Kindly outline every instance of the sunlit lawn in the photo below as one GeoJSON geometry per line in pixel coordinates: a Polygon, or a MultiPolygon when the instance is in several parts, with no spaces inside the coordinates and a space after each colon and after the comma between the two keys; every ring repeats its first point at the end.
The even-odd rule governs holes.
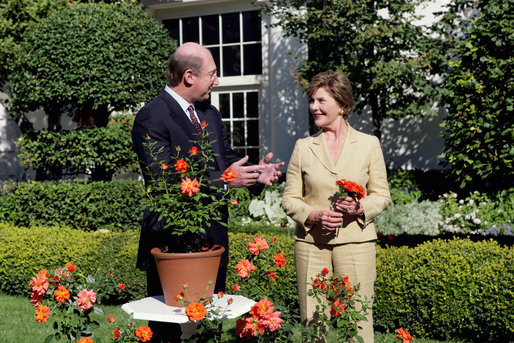
{"type": "MultiPolygon", "coordinates": [[[[43,342],[47,336],[53,334],[51,322],[41,323],[35,321],[34,308],[27,298],[16,296],[11,296],[0,294],[0,343],[32,343],[43,342]]],[[[104,312],[104,315],[95,315],[95,319],[100,323],[100,327],[94,330],[95,343],[100,343],[111,342],[113,337],[112,331],[119,325],[124,326],[129,320],[129,315],[124,312],[120,306],[100,306],[104,312]],[[112,314],[115,318],[115,323],[109,323],[106,318],[112,314]]],[[[386,334],[376,332],[375,337],[375,343],[399,343],[393,334],[386,334]]],[[[416,339],[414,343],[439,343],[442,341],[420,339],[416,339]]],[[[224,330],[234,330],[234,324],[232,321],[231,325],[224,325],[224,330]]],[[[137,325],[146,325],[148,321],[132,320],[137,325]]],[[[459,343],[463,341],[447,341],[446,342],[459,343]]]]}

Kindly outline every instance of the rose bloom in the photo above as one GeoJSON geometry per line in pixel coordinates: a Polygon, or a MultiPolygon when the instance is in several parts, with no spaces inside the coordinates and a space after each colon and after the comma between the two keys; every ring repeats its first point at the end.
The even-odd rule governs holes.
{"type": "Polygon", "coordinates": [[[61,285],[54,291],[54,295],[57,302],[64,302],[68,299],[70,298],[70,294],[66,287],[61,285]]]}
{"type": "Polygon", "coordinates": [[[88,337],[80,337],[82,338],[78,341],[76,342],[79,343],[92,343],[95,341],[92,338],[88,337]]]}
{"type": "Polygon", "coordinates": [[[43,269],[37,274],[37,276],[33,278],[32,279],[29,284],[32,286],[32,290],[37,293],[42,294],[46,292],[49,286],[48,275],[48,274],[47,270],[43,269]]]}
{"type": "Polygon", "coordinates": [[[287,262],[283,254],[283,252],[280,253],[275,255],[274,258],[274,263],[275,263],[277,268],[282,267],[284,267],[287,263],[287,262]]]}
{"type": "Polygon", "coordinates": [[[274,304],[266,298],[265,296],[265,298],[260,300],[259,302],[252,306],[252,307],[249,313],[250,315],[258,317],[258,318],[261,317],[267,313],[268,313],[268,311],[272,312],[274,308],[272,305],[274,304]]]}
{"type": "Polygon", "coordinates": [[[162,163],[161,165],[161,169],[164,170],[165,170],[169,167],[168,166],[166,163],[162,163]]]}
{"type": "Polygon", "coordinates": [[[198,148],[194,146],[189,150],[189,151],[191,155],[196,155],[198,152],[198,148]]]}
{"type": "Polygon", "coordinates": [[[187,171],[189,164],[188,162],[182,159],[179,159],[174,166],[177,172],[184,173],[187,171]]]}
{"type": "Polygon", "coordinates": [[[320,272],[324,275],[327,275],[329,272],[328,268],[322,268],[324,269],[320,272]]]}
{"type": "Polygon", "coordinates": [[[346,307],[346,304],[341,304],[341,300],[339,299],[338,299],[331,305],[330,314],[335,317],[337,317],[336,318],[341,316],[344,311],[346,307]]]}
{"type": "Polygon", "coordinates": [[[82,311],[84,311],[92,307],[94,302],[96,302],[96,294],[93,290],[89,290],[85,289],[78,293],[78,298],[76,301],[76,305],[80,307],[82,311]]]}
{"type": "Polygon", "coordinates": [[[234,182],[239,174],[240,173],[235,173],[232,168],[231,166],[230,168],[223,172],[222,176],[219,178],[223,181],[230,182],[234,182]]]}
{"type": "Polygon", "coordinates": [[[149,326],[141,327],[140,325],[137,330],[135,332],[136,336],[140,339],[138,340],[142,342],[147,342],[151,340],[153,334],[149,326]]]}
{"type": "Polygon", "coordinates": [[[121,333],[119,330],[120,329],[115,329],[114,331],[113,329],[114,338],[117,339],[120,337],[121,333]]]}
{"type": "Polygon", "coordinates": [[[254,270],[256,266],[249,262],[249,260],[245,259],[246,260],[241,260],[236,266],[237,275],[238,275],[243,278],[245,277],[249,277],[250,276],[250,272],[254,270]]]}
{"type": "Polygon", "coordinates": [[[35,312],[36,318],[35,316],[36,321],[41,322],[45,322],[49,319],[50,313],[50,309],[48,306],[44,305],[39,305],[35,312]]]}
{"type": "Polygon", "coordinates": [[[396,330],[396,337],[402,340],[402,343],[410,343],[410,342],[415,339],[410,335],[408,331],[407,331],[402,328],[400,328],[396,330]]]}
{"type": "Polygon", "coordinates": [[[240,289],[239,285],[235,285],[231,288],[235,291],[239,291],[239,287],[240,289]]]}
{"type": "Polygon", "coordinates": [[[120,283],[118,286],[119,289],[121,290],[125,289],[125,284],[124,283],[120,283]]]}
{"type": "Polygon", "coordinates": [[[75,271],[76,270],[76,266],[75,266],[69,262],[65,264],[65,266],[68,271],[71,272],[75,271]]]}
{"type": "Polygon", "coordinates": [[[185,295],[184,292],[180,291],[182,292],[177,293],[177,295],[175,297],[175,301],[180,303],[184,298],[185,295]]]}
{"type": "Polygon", "coordinates": [[[218,294],[218,298],[221,298],[226,294],[222,291],[220,291],[218,294]]]}
{"type": "Polygon", "coordinates": [[[186,176],[186,180],[182,179],[181,188],[182,194],[186,195],[186,194],[190,196],[191,197],[196,194],[199,190],[199,183],[196,178],[192,180],[187,177],[186,176]]]}
{"type": "Polygon", "coordinates": [[[270,283],[272,281],[276,281],[276,274],[271,270],[269,271],[265,274],[269,275],[269,279],[270,283]]]}
{"type": "Polygon", "coordinates": [[[201,125],[204,129],[207,125],[205,121],[202,121],[201,125]]]}
{"type": "Polygon", "coordinates": [[[108,317],[108,321],[111,323],[115,321],[113,320],[115,320],[113,315],[112,315],[108,317]]]}
{"type": "Polygon", "coordinates": [[[263,318],[263,324],[272,332],[278,329],[279,328],[281,328],[281,323],[284,321],[278,316],[282,313],[280,311],[276,311],[274,312],[268,312],[263,318]]]}
{"type": "Polygon", "coordinates": [[[232,198],[234,199],[231,199],[231,204],[237,206],[238,204],[238,200],[236,198],[232,198]]]}
{"type": "Polygon", "coordinates": [[[31,301],[30,299],[31,304],[35,307],[39,307],[38,306],[42,301],[43,295],[39,293],[35,292],[31,292],[30,297],[31,295],[31,301]]]}
{"type": "Polygon", "coordinates": [[[264,333],[265,327],[263,321],[257,319],[253,317],[249,317],[245,319],[241,319],[237,320],[236,325],[236,333],[238,336],[247,340],[251,340],[252,336],[256,336],[264,333]]]}
{"type": "Polygon", "coordinates": [[[185,312],[191,322],[199,320],[202,320],[205,316],[207,311],[206,310],[203,304],[199,303],[191,303],[186,307],[185,312]]]}

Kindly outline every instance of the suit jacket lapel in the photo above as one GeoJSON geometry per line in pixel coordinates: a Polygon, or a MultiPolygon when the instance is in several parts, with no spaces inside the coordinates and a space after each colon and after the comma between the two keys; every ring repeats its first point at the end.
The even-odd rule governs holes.
{"type": "Polygon", "coordinates": [[[357,142],[357,135],[355,130],[348,124],[348,130],[336,167],[337,170],[344,170],[346,166],[351,165],[351,162],[355,157],[353,153],[355,150],[355,145],[357,142]]]}
{"type": "Polygon", "coordinates": [[[198,136],[193,134],[197,132],[196,131],[191,121],[187,118],[185,113],[178,103],[173,99],[173,97],[164,90],[159,94],[165,101],[169,109],[170,116],[184,132],[188,136],[189,140],[197,140],[198,136]]]}
{"type": "Polygon", "coordinates": [[[209,113],[211,112],[210,107],[204,108],[204,106],[198,106],[196,109],[201,122],[204,121],[207,125],[206,129],[208,130],[209,134],[209,141],[210,141],[215,155],[215,159],[220,170],[224,167],[225,163],[223,162],[222,155],[221,147],[223,146],[223,142],[221,140],[221,135],[219,131],[220,129],[215,121],[216,117],[214,113],[209,113]]]}
{"type": "Polygon", "coordinates": [[[332,173],[337,173],[331,161],[325,139],[325,135],[321,130],[319,132],[312,136],[312,140],[309,146],[311,150],[315,156],[324,167],[332,173]]]}

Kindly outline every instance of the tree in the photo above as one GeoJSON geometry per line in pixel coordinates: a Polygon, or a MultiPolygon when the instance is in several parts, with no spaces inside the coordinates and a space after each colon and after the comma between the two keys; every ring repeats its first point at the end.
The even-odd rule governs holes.
{"type": "Polygon", "coordinates": [[[118,4],[88,3],[65,8],[54,12],[29,27],[25,32],[24,38],[15,51],[15,60],[9,78],[12,100],[8,110],[16,116],[21,113],[42,108],[49,116],[50,130],[59,130],[59,118],[62,113],[68,113],[79,123],[89,123],[93,119],[94,126],[101,127],[105,126],[112,111],[134,107],[154,97],[160,90],[165,82],[164,72],[170,55],[174,50],[175,46],[164,27],[138,7],[122,3],[118,4]]]}
{"type": "MultiPolygon", "coordinates": [[[[15,117],[20,117],[26,112],[42,108],[48,116],[49,130],[60,131],[60,116],[66,112],[78,123],[80,128],[103,127],[107,126],[109,115],[114,111],[134,108],[156,96],[165,82],[165,71],[168,58],[176,47],[165,28],[138,6],[122,3],[107,4],[103,3],[84,3],[53,11],[46,17],[32,24],[25,30],[23,39],[16,47],[9,79],[11,100],[8,111],[15,117]]],[[[92,180],[109,180],[114,169],[98,164],[92,166],[92,180]]],[[[102,149],[95,148],[97,154],[102,155],[102,149]]],[[[58,166],[55,174],[60,174],[58,166]]]]}
{"type": "Polygon", "coordinates": [[[438,51],[434,50],[433,39],[423,27],[414,24],[416,18],[414,10],[423,0],[414,1],[394,0],[388,1],[312,0],[308,1],[294,0],[271,0],[264,10],[277,18],[286,35],[296,37],[308,45],[308,60],[299,60],[299,65],[295,71],[298,80],[304,87],[316,73],[329,69],[340,70],[346,73],[352,83],[356,100],[355,110],[360,114],[369,109],[372,114],[374,135],[381,138],[381,121],[387,117],[396,119],[408,115],[420,116],[434,113],[430,107],[442,92],[440,85],[431,77],[438,71],[432,62],[438,58],[438,51]]]}
{"type": "Polygon", "coordinates": [[[465,19],[464,31],[452,36],[449,26],[453,26],[459,17],[449,14],[440,25],[440,32],[446,32],[449,38],[458,37],[455,41],[455,49],[451,50],[453,57],[449,64],[448,76],[445,85],[449,92],[447,99],[448,114],[444,125],[445,157],[451,166],[451,172],[461,188],[488,189],[504,189],[512,186],[513,175],[514,141],[513,101],[514,88],[512,73],[514,66],[513,46],[512,41],[514,37],[514,0],[468,1],[456,0],[454,4],[455,13],[465,12],[471,15],[470,19],[465,19]]]}

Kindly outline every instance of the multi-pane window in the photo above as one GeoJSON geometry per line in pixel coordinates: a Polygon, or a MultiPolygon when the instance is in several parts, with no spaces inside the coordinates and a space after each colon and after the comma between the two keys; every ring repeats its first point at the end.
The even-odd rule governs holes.
{"type": "Polygon", "coordinates": [[[261,20],[259,11],[248,11],[202,16],[163,20],[163,24],[168,30],[171,37],[181,44],[188,42],[197,42],[210,49],[219,70],[218,72],[221,77],[229,76],[262,75],[261,28],[261,20]]]}
{"type": "Polygon", "coordinates": [[[163,25],[168,29],[170,36],[180,44],[187,42],[197,42],[210,50],[216,63],[222,87],[224,77],[238,77],[239,87],[232,82],[230,91],[214,88],[211,97],[211,103],[219,109],[222,116],[222,120],[230,137],[233,149],[241,155],[249,155],[251,161],[255,163],[259,160],[259,137],[258,88],[248,86],[245,82],[245,76],[262,74],[261,29],[260,11],[247,11],[163,20],[163,25]]]}
{"type": "Polygon", "coordinates": [[[231,91],[229,92],[220,92],[213,95],[213,102],[219,102],[219,108],[226,131],[230,133],[230,138],[233,149],[242,156],[248,155],[251,161],[255,163],[259,160],[259,132],[258,109],[258,91],[231,91]]]}

